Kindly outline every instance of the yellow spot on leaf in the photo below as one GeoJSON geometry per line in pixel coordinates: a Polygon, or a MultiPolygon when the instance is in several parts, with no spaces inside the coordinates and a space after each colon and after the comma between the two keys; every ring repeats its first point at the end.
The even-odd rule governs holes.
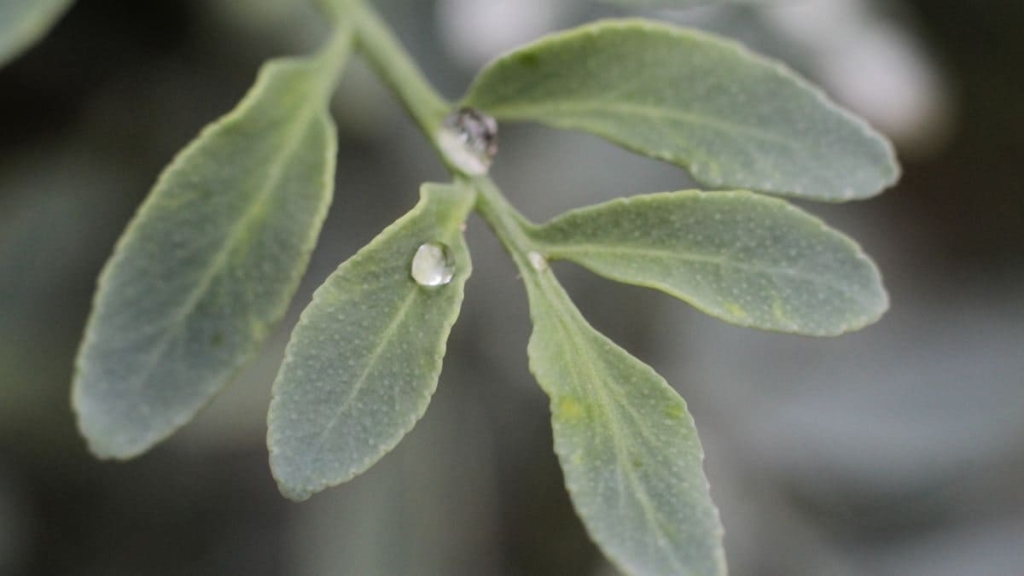
{"type": "Polygon", "coordinates": [[[725,302],[723,305],[727,313],[734,317],[738,319],[746,319],[748,315],[744,308],[738,304],[734,302],[725,302]]]}
{"type": "Polygon", "coordinates": [[[781,300],[776,299],[772,305],[772,312],[776,319],[783,323],[789,324],[791,321],[785,309],[781,300]]]}
{"type": "Polygon", "coordinates": [[[558,412],[561,417],[567,420],[578,420],[584,417],[585,411],[583,407],[575,398],[563,398],[558,401],[558,412]]]}

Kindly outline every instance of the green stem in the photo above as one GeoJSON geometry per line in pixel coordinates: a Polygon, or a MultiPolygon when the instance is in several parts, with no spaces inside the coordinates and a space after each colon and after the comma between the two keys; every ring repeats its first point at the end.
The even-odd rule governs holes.
{"type": "Polygon", "coordinates": [[[493,181],[488,176],[478,176],[470,180],[477,193],[476,210],[500,240],[520,270],[520,273],[525,275],[534,271],[529,261],[529,254],[538,250],[524,230],[530,223],[507,200],[493,181]]]}
{"type": "Polygon", "coordinates": [[[368,6],[360,0],[348,0],[346,13],[356,28],[358,47],[381,78],[393,92],[437,150],[436,137],[451,106],[444,98],[437,93],[425,78],[416,64],[392,32],[389,26],[368,6]]]}
{"type": "Polygon", "coordinates": [[[326,72],[322,76],[323,91],[322,96],[326,106],[335,90],[352,51],[354,33],[350,24],[338,22],[335,26],[331,35],[318,52],[316,58],[317,66],[326,72]]]}
{"type": "Polygon", "coordinates": [[[328,17],[332,24],[336,24],[344,20],[343,14],[345,12],[343,0],[314,0],[313,2],[316,7],[328,17]]]}
{"type": "Polygon", "coordinates": [[[469,183],[477,192],[476,210],[492,229],[524,275],[534,272],[528,255],[537,249],[526,233],[529,222],[507,201],[493,181],[488,176],[468,176],[451,163],[437,142],[437,135],[445,118],[452,106],[434,90],[389,28],[372,9],[361,0],[333,0],[336,6],[340,6],[355,27],[358,47],[415,120],[429,140],[453,177],[469,183]]]}

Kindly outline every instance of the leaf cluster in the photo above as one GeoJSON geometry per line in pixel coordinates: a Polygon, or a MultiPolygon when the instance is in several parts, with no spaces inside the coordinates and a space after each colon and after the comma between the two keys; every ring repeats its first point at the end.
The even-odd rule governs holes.
{"type": "MultiPolygon", "coordinates": [[[[314,295],[294,330],[276,381],[268,418],[270,465],[283,494],[298,501],[367,470],[401,440],[423,414],[438,383],[447,339],[458,314],[472,262],[461,231],[474,209],[487,221],[517,264],[527,292],[534,329],[528,348],[530,369],[550,399],[555,447],[573,503],[591,535],[617,567],[634,574],[723,574],[722,528],[702,470],[703,452],[685,402],[656,372],[591,327],[559,284],[548,262],[568,259],[612,280],[661,290],[729,323],[769,330],[817,336],[840,334],[873,323],[889,305],[877,269],[852,240],[775,195],[836,202],[869,197],[896,181],[898,168],[889,142],[785,67],[714,36],[647,20],[608,20],[552,35],[494,60],[478,74],[462,101],[453,106],[436,95],[377,15],[358,0],[322,0],[334,31],[317,54],[268,62],[239,106],[203,130],[166,168],[119,242],[102,273],[77,364],[72,399],[82,432],[96,456],[123,459],[142,454],[191,419],[254,354],[295,293],[333,196],[337,134],[327,106],[343,68],[353,51],[365,56],[404,103],[452,173],[452,183],[423,185],[418,204],[332,273],[314,295]],[[598,135],[626,149],[681,166],[710,189],[648,194],[570,211],[544,224],[529,223],[486,176],[494,119],[533,122],[598,135]]],[[[0,65],[24,49],[71,3],[64,0],[5,3],[0,10],[0,65]]],[[[632,4],[684,7],[699,2],[662,0],[632,4]]]]}

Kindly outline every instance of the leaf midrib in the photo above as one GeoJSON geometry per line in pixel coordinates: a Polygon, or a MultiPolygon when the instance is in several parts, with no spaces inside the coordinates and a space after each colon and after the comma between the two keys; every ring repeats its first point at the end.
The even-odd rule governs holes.
{"type": "Polygon", "coordinates": [[[710,264],[726,269],[733,268],[749,272],[771,276],[786,276],[837,291],[862,305],[867,305],[862,297],[850,289],[846,283],[838,282],[829,277],[811,274],[803,270],[789,266],[769,266],[677,250],[620,245],[615,246],[585,243],[575,243],[571,245],[560,245],[552,248],[549,254],[549,258],[573,260],[573,254],[594,254],[598,255],[615,254],[625,257],[647,257],[680,262],[684,264],[710,264]]]}
{"type": "MultiPolygon", "coordinates": [[[[652,504],[646,490],[635,474],[629,461],[628,448],[623,436],[620,432],[624,427],[619,414],[613,407],[613,402],[601,384],[588,387],[596,393],[596,399],[600,408],[607,416],[611,429],[611,436],[620,482],[620,496],[624,496],[627,492],[621,488],[621,478],[624,474],[633,493],[640,502],[646,522],[653,534],[661,534],[666,540],[672,541],[661,527],[666,520],[652,504]]],[[[562,304],[559,294],[552,294],[551,290],[558,291],[541,280],[542,291],[546,294],[549,304],[558,314],[555,324],[564,337],[563,341],[567,342],[576,350],[578,357],[586,357],[589,361],[582,364],[593,382],[598,383],[604,380],[594,371],[595,356],[584,352],[590,349],[586,335],[578,327],[578,322],[585,322],[570,309],[562,304]]],[[[674,549],[670,549],[669,555],[673,566],[679,569],[679,574],[685,574],[685,567],[677,557],[674,549]]],[[[578,384],[586,391],[587,387],[583,378],[578,384]]],[[[570,366],[577,369],[582,363],[574,362],[570,366]]]]}
{"type": "Polygon", "coordinates": [[[392,340],[416,299],[417,292],[416,288],[412,287],[400,305],[394,317],[388,324],[382,333],[380,339],[367,359],[363,369],[355,381],[348,395],[336,409],[333,415],[317,438],[315,447],[310,451],[310,460],[317,460],[321,456],[328,437],[343,415],[365,386],[369,376],[392,340]]]}
{"type": "Polygon", "coordinates": [[[547,100],[539,104],[519,104],[486,107],[488,111],[496,116],[527,119],[543,117],[549,122],[557,124],[570,125],[573,113],[586,112],[616,113],[625,116],[645,116],[655,121],[666,120],[699,127],[704,127],[738,136],[747,136],[794,150],[799,150],[794,142],[778,135],[709,115],[703,115],[689,111],[629,102],[613,102],[597,99],[562,99],[560,100],[547,100]]]}
{"type": "MultiPolygon", "coordinates": [[[[148,361],[136,381],[138,386],[147,381],[169,345],[180,333],[183,327],[209,289],[213,281],[224,269],[229,255],[235,250],[249,225],[265,208],[264,204],[275,190],[285,169],[298,150],[301,142],[317,115],[316,107],[309,107],[296,123],[296,127],[286,132],[287,136],[282,154],[274,155],[282,160],[271,166],[264,184],[242,216],[232,227],[208,268],[183,304],[178,308],[164,334],[155,345],[148,361]]],[[[224,124],[222,129],[227,129],[231,124],[224,124]]],[[[142,403],[142,398],[136,398],[137,402],[142,403]]]]}

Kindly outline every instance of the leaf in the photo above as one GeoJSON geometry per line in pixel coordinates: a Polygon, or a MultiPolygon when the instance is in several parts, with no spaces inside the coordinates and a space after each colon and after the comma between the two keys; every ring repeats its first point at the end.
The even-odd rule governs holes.
{"type": "Polygon", "coordinates": [[[530,232],[548,258],[571,260],[616,281],[659,289],[684,300],[709,314],[738,325],[810,335],[835,335],[862,327],[878,319],[889,305],[877,268],[853,241],[785,201],[746,192],[714,192],[687,191],[639,196],[572,211],[530,232]]]}
{"type": "Polygon", "coordinates": [[[483,110],[501,120],[532,120],[555,127],[588,131],[636,152],[686,167],[696,179],[715,188],[742,188],[820,200],[839,201],[871,196],[895,181],[899,172],[890,143],[863,122],[829,101],[825,95],[781,65],[752,54],[739,45],[699,32],[636,19],[605,21],[553,35],[504,56],[487,66],[473,83],[463,104],[483,110]]]}
{"type": "Polygon", "coordinates": [[[100,277],[92,313],[76,363],[73,402],[82,432],[97,457],[127,458],[140,454],[190,420],[235,373],[284,313],[308,261],[332,196],[337,135],[326,106],[338,71],[349,53],[351,33],[341,30],[317,58],[276,60],[264,65],[253,88],[233,111],[209,126],[172,161],[125,232],[100,277]]]}
{"type": "Polygon", "coordinates": [[[461,185],[426,184],[422,190],[420,203],[337,269],[315,293],[293,333],[286,351],[286,357],[274,385],[270,410],[268,440],[271,468],[283,495],[300,501],[327,487],[342,483],[365,471],[397,444],[422,416],[437,385],[448,334],[458,314],[463,296],[463,286],[472,269],[460,228],[474,204],[475,193],[461,185]],[[425,243],[446,244],[454,261],[454,274],[447,285],[421,286],[411,278],[412,260],[425,243]]]}
{"type": "Polygon", "coordinates": [[[0,4],[0,67],[7,64],[44,37],[47,33],[73,4],[73,0],[3,0],[0,4]]]}
{"type": "Polygon", "coordinates": [[[725,571],[721,524],[702,469],[703,452],[685,403],[659,375],[588,325],[548,269],[536,275],[524,271],[534,329],[529,345],[530,369],[550,398],[555,445],[572,501],[592,538],[619,568],[630,574],[723,575],[725,571]]]}

